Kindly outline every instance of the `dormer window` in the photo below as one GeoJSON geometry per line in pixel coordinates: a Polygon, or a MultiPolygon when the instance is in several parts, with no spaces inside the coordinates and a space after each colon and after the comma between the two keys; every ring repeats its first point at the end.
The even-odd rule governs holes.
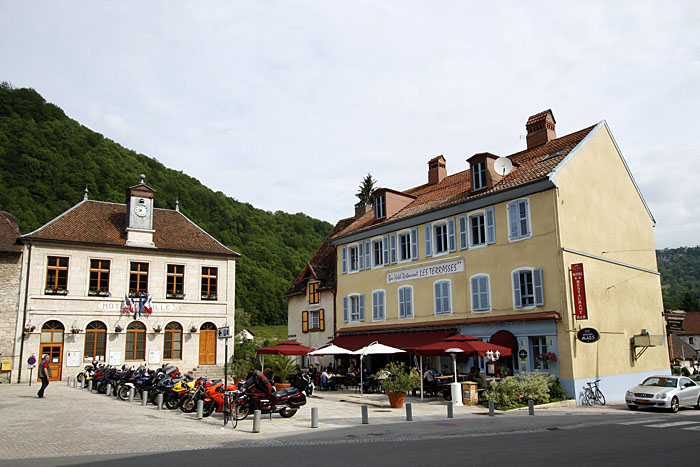
{"type": "Polygon", "coordinates": [[[375,197],[375,205],[376,219],[382,219],[386,217],[386,199],[384,194],[375,197]]]}
{"type": "Polygon", "coordinates": [[[473,163],[471,167],[472,171],[473,191],[479,190],[487,187],[486,172],[486,160],[481,160],[481,161],[473,163]]]}

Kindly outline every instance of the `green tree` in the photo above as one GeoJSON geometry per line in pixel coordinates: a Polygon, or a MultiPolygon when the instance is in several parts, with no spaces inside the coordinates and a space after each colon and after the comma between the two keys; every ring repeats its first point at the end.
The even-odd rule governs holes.
{"type": "Polygon", "coordinates": [[[373,202],[372,192],[374,191],[377,181],[368,173],[363,179],[358,192],[356,195],[360,202],[363,202],[372,206],[373,202]]]}
{"type": "Polygon", "coordinates": [[[698,304],[698,300],[695,299],[690,292],[686,292],[681,299],[679,309],[688,312],[696,312],[700,311],[700,308],[698,304]]]}

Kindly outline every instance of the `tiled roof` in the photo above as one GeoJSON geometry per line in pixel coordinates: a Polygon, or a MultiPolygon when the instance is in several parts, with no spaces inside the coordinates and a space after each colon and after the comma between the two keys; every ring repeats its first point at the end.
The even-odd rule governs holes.
{"type": "Polygon", "coordinates": [[[560,163],[579,142],[585,138],[594,127],[592,126],[568,135],[554,139],[543,145],[507,156],[513,163],[513,171],[490,188],[473,194],[471,177],[469,169],[448,176],[435,185],[425,184],[403,191],[417,198],[389,219],[381,223],[375,221],[374,209],[368,212],[337,233],[333,238],[338,238],[368,230],[381,224],[396,221],[486,196],[543,179],[560,163]]]}
{"type": "MultiPolygon", "coordinates": [[[[21,237],[23,239],[56,241],[99,245],[124,246],[126,241],[126,205],[122,204],[84,200],[37,230],[21,237]]],[[[155,209],[153,213],[153,241],[158,249],[186,252],[236,256],[240,255],[224,246],[181,213],[175,210],[155,209]]]]}
{"type": "Polygon", "coordinates": [[[0,211],[0,252],[6,252],[17,253],[22,251],[22,246],[17,240],[20,234],[18,223],[12,215],[4,211],[0,211]]]}
{"type": "Polygon", "coordinates": [[[300,294],[305,292],[307,282],[312,274],[316,276],[316,279],[320,281],[319,289],[335,290],[336,284],[336,248],[330,243],[329,239],[352,222],[353,218],[341,219],[337,223],[309,262],[292,284],[284,295],[286,297],[300,294]]]}
{"type": "Polygon", "coordinates": [[[550,114],[553,121],[556,123],[554,119],[553,112],[550,110],[552,109],[548,109],[544,111],[531,116],[528,119],[526,126],[546,120],[547,113],[548,114],[550,114]]]}
{"type": "Polygon", "coordinates": [[[700,312],[686,312],[683,322],[683,331],[675,334],[688,335],[700,335],[700,312]]]}
{"type": "Polygon", "coordinates": [[[670,339],[672,340],[673,354],[675,356],[680,355],[686,359],[697,359],[698,353],[694,348],[684,341],[675,335],[670,339]]]}

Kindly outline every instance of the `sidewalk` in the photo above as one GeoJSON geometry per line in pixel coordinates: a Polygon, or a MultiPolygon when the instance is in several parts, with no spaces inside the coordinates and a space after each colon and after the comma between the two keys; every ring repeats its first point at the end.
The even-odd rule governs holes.
{"type": "MultiPolygon", "coordinates": [[[[48,387],[44,400],[35,397],[40,385],[0,385],[0,411],[5,422],[0,427],[0,459],[104,453],[146,452],[214,447],[235,443],[272,442],[276,439],[301,434],[361,426],[361,406],[367,403],[370,425],[379,425],[405,422],[406,409],[390,409],[386,394],[359,395],[348,391],[318,392],[290,419],[283,419],[277,414],[262,416],[260,433],[252,433],[253,415],[240,422],[235,430],[230,424],[224,428],[221,413],[198,421],[194,414],[185,414],[178,410],[159,410],[153,405],[142,406],[138,399],[132,403],[66,386],[66,382],[54,382],[48,387]],[[317,429],[310,428],[312,407],[318,408],[319,425],[317,429]]],[[[441,399],[421,399],[408,396],[406,402],[411,403],[414,421],[446,421],[447,403],[441,399]]],[[[544,414],[561,411],[593,414],[622,412],[619,407],[607,407],[584,408],[555,406],[537,412],[544,414]]],[[[483,419],[489,410],[480,406],[453,407],[455,419],[474,417],[483,419]]],[[[526,409],[506,412],[497,411],[498,416],[515,417],[528,416],[526,409]]]]}

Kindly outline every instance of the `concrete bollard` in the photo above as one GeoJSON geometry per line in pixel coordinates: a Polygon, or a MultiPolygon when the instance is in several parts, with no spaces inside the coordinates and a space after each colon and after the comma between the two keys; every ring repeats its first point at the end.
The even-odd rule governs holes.
{"type": "Polygon", "coordinates": [[[149,397],[147,389],[141,392],[141,405],[144,406],[145,406],[147,402],[149,397]]]}
{"type": "Polygon", "coordinates": [[[73,387],[76,388],[77,388],[77,384],[78,382],[77,378],[74,378],[73,381],[73,387]]]}
{"type": "Polygon", "coordinates": [[[93,382],[94,381],[90,380],[88,382],[88,388],[87,386],[88,392],[92,392],[93,384],[93,382]]]}
{"type": "Polygon", "coordinates": [[[312,408],[311,409],[311,428],[318,428],[318,408],[314,407],[312,408]]]}
{"type": "Polygon", "coordinates": [[[203,417],[203,400],[198,400],[196,406],[196,418],[198,419],[202,419],[203,417]]]}
{"type": "Polygon", "coordinates": [[[489,400],[489,416],[494,417],[495,415],[495,404],[493,400],[489,400]]]}
{"type": "Polygon", "coordinates": [[[163,393],[159,393],[157,396],[157,404],[158,410],[163,410],[163,393]]]}
{"type": "Polygon", "coordinates": [[[67,377],[67,386],[70,386],[71,384],[71,377],[69,377],[71,376],[67,377]]]}
{"type": "Polygon", "coordinates": [[[449,401],[447,407],[447,418],[454,418],[454,405],[452,401],[449,401]]]}
{"type": "Polygon", "coordinates": [[[254,411],[253,428],[252,432],[255,433],[260,433],[260,429],[261,411],[256,409],[254,411]]]}
{"type": "Polygon", "coordinates": [[[134,388],[130,388],[129,390],[129,394],[128,399],[130,403],[133,403],[135,392],[134,388]]]}
{"type": "Polygon", "coordinates": [[[534,408],[534,402],[532,399],[528,399],[528,405],[529,415],[533,416],[535,415],[534,408]]]}
{"type": "Polygon", "coordinates": [[[406,412],[406,421],[413,421],[412,412],[412,407],[411,403],[407,403],[405,404],[406,412]]]}
{"type": "Polygon", "coordinates": [[[112,392],[112,387],[111,383],[108,383],[107,386],[105,394],[108,397],[110,397],[112,392]]]}
{"type": "Polygon", "coordinates": [[[365,404],[364,403],[361,407],[362,419],[362,424],[369,424],[368,411],[368,406],[365,404]]]}

